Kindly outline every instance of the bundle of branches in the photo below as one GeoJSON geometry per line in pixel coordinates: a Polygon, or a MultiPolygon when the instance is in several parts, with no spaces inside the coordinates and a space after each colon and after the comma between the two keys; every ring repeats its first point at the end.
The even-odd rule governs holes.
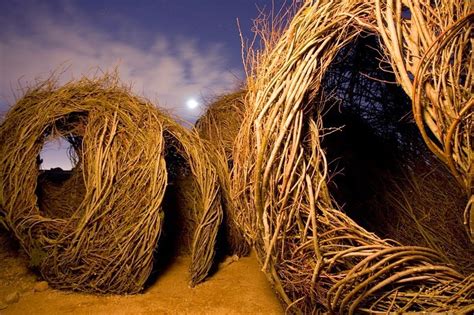
{"type": "Polygon", "coordinates": [[[472,140],[474,125],[473,73],[474,65],[472,38],[474,20],[472,1],[427,0],[374,0],[376,20],[374,27],[381,37],[385,51],[400,84],[413,101],[413,110],[416,122],[426,143],[432,152],[441,160],[446,163],[460,185],[466,191],[469,201],[464,213],[464,220],[472,242],[474,242],[474,155],[472,140]]]}
{"type": "Polygon", "coordinates": [[[327,162],[320,141],[325,132],[322,121],[323,106],[316,106],[314,100],[321,96],[321,82],[326,70],[339,50],[361,32],[357,25],[366,25],[373,8],[369,4],[354,0],[340,1],[304,1],[284,33],[276,41],[271,33],[269,37],[263,36],[265,51],[254,53],[253,72],[247,83],[248,91],[245,117],[234,147],[234,162],[232,192],[239,208],[236,217],[247,238],[254,246],[264,271],[290,312],[327,312],[336,313],[407,311],[436,311],[455,310],[468,312],[473,309],[472,289],[474,285],[473,277],[466,278],[449,266],[443,264],[435,250],[417,246],[403,246],[384,240],[362,228],[341,211],[335,209],[327,188],[327,162]]]}
{"type": "Polygon", "coordinates": [[[250,247],[244,238],[234,219],[235,215],[235,206],[230,195],[230,170],[233,164],[232,151],[234,142],[241,125],[244,113],[244,103],[245,91],[243,90],[219,97],[216,101],[207,106],[207,111],[198,120],[195,125],[195,129],[198,133],[200,137],[208,141],[213,146],[213,161],[220,172],[219,173],[223,190],[224,218],[225,226],[222,230],[225,243],[223,246],[229,248],[232,254],[244,256],[249,253],[250,247]]]}
{"type": "Polygon", "coordinates": [[[195,211],[186,215],[195,225],[192,245],[191,284],[196,284],[205,278],[211,266],[214,254],[214,246],[222,214],[217,173],[210,161],[205,145],[196,134],[190,132],[162,113],[146,100],[133,96],[127,88],[120,86],[116,76],[106,75],[102,78],[84,79],[58,87],[53,79],[28,90],[9,111],[0,128],[0,219],[14,235],[44,277],[53,287],[104,293],[134,293],[141,290],[152,269],[154,252],[162,229],[163,213],[161,206],[167,183],[167,168],[164,157],[171,146],[186,160],[193,175],[199,199],[195,211]],[[36,190],[39,171],[37,159],[45,141],[61,137],[69,140],[77,151],[78,163],[75,167],[82,177],[84,188],[82,200],[68,216],[50,216],[38,208],[36,190]]]}
{"type": "Polygon", "coordinates": [[[244,99],[246,91],[242,90],[229,94],[223,95],[207,106],[207,111],[197,120],[195,127],[201,137],[207,140],[225,152],[226,159],[231,162],[232,160],[232,147],[242,122],[244,113],[244,99]]]}

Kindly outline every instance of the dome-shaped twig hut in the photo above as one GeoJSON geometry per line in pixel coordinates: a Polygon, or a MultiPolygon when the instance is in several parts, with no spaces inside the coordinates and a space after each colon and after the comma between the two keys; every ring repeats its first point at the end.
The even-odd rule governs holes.
{"type": "MultiPolygon", "coordinates": [[[[147,101],[132,95],[128,89],[121,87],[115,77],[107,75],[98,79],[84,79],[58,87],[52,79],[28,90],[9,111],[0,127],[0,218],[20,243],[44,277],[53,287],[105,293],[136,293],[142,289],[152,270],[154,254],[166,219],[162,207],[168,179],[165,157],[170,149],[185,160],[193,176],[197,198],[195,207],[183,215],[192,225],[191,247],[192,261],[190,268],[192,286],[206,277],[213,262],[215,240],[223,217],[220,196],[221,192],[217,172],[212,163],[206,146],[195,133],[186,130],[147,101]],[[82,197],[65,208],[62,202],[45,205],[38,201],[37,189],[39,172],[38,157],[45,141],[62,137],[74,145],[77,162],[73,170],[73,179],[79,185],[63,185],[62,189],[75,189],[82,197]]],[[[43,189],[42,194],[48,194],[48,189],[43,189]]]]}

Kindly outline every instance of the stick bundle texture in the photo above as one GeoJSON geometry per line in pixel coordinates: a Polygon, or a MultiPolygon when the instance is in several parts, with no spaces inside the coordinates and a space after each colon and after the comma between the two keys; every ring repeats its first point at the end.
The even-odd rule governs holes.
{"type": "Polygon", "coordinates": [[[369,27],[374,9],[373,3],[356,1],[327,1],[305,1],[287,28],[277,41],[271,36],[263,37],[266,45],[264,52],[254,52],[253,71],[247,82],[246,113],[234,147],[234,162],[232,192],[238,207],[236,218],[249,242],[255,247],[263,270],[275,288],[289,312],[300,313],[326,312],[342,314],[360,312],[472,310],[474,281],[472,277],[465,278],[452,268],[441,263],[435,250],[414,246],[402,246],[367,232],[334,206],[327,188],[327,160],[319,142],[325,131],[321,106],[314,106],[314,100],[320,97],[321,82],[327,68],[339,50],[358,35],[363,27],[369,27]]]}
{"type": "Polygon", "coordinates": [[[244,112],[244,101],[245,91],[240,91],[230,94],[221,96],[214,102],[208,105],[207,111],[199,119],[196,123],[195,128],[200,137],[208,141],[214,150],[208,152],[213,155],[213,160],[219,172],[223,194],[223,198],[225,227],[223,230],[225,239],[231,253],[240,256],[246,256],[249,252],[250,248],[235,220],[235,214],[236,207],[230,195],[230,170],[233,164],[232,150],[234,141],[242,123],[244,112]]]}
{"type": "Polygon", "coordinates": [[[471,1],[425,0],[389,0],[385,1],[374,0],[375,16],[374,29],[380,35],[388,61],[391,63],[398,82],[412,99],[414,118],[429,149],[442,161],[447,165],[459,184],[466,192],[469,201],[464,214],[464,222],[472,242],[474,242],[474,155],[472,136],[474,132],[474,85],[473,81],[474,61],[473,49],[474,7],[471,1]]]}
{"type": "Polygon", "coordinates": [[[84,79],[58,87],[54,81],[47,81],[27,91],[9,111],[0,127],[0,219],[18,240],[46,280],[54,287],[59,288],[106,293],[135,293],[141,290],[152,269],[154,252],[161,232],[163,220],[162,202],[167,183],[167,169],[164,158],[166,147],[175,146],[188,163],[194,176],[199,197],[198,206],[187,216],[196,222],[192,248],[191,285],[203,280],[211,267],[217,230],[222,218],[222,209],[220,205],[220,190],[215,169],[205,154],[206,149],[195,133],[189,132],[158,110],[150,103],[131,94],[128,89],[120,86],[115,76],[107,76],[97,79],[84,79]],[[83,178],[83,199],[66,215],[50,215],[59,212],[41,212],[38,206],[36,191],[39,172],[37,159],[45,141],[60,137],[72,140],[78,157],[74,172],[83,178]]]}

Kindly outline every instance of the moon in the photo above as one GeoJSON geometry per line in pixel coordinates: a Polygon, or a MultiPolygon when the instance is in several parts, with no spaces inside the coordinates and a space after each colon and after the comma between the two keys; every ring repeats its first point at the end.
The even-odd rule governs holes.
{"type": "Polygon", "coordinates": [[[186,105],[189,109],[194,109],[198,107],[199,105],[199,103],[195,100],[197,99],[191,98],[187,100],[186,105]]]}

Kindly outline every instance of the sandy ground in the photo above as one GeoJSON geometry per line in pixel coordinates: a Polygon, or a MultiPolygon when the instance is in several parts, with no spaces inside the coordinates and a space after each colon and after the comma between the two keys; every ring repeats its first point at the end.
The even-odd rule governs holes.
{"type": "Polygon", "coordinates": [[[142,294],[130,296],[120,296],[116,295],[106,296],[59,291],[46,287],[46,283],[41,282],[41,278],[28,269],[26,257],[18,251],[15,245],[0,228],[0,314],[114,314],[280,314],[284,313],[269,284],[260,270],[254,255],[234,261],[230,259],[219,265],[218,271],[205,282],[192,289],[187,286],[187,271],[190,260],[187,256],[179,256],[157,280],[153,285],[142,294]]]}

